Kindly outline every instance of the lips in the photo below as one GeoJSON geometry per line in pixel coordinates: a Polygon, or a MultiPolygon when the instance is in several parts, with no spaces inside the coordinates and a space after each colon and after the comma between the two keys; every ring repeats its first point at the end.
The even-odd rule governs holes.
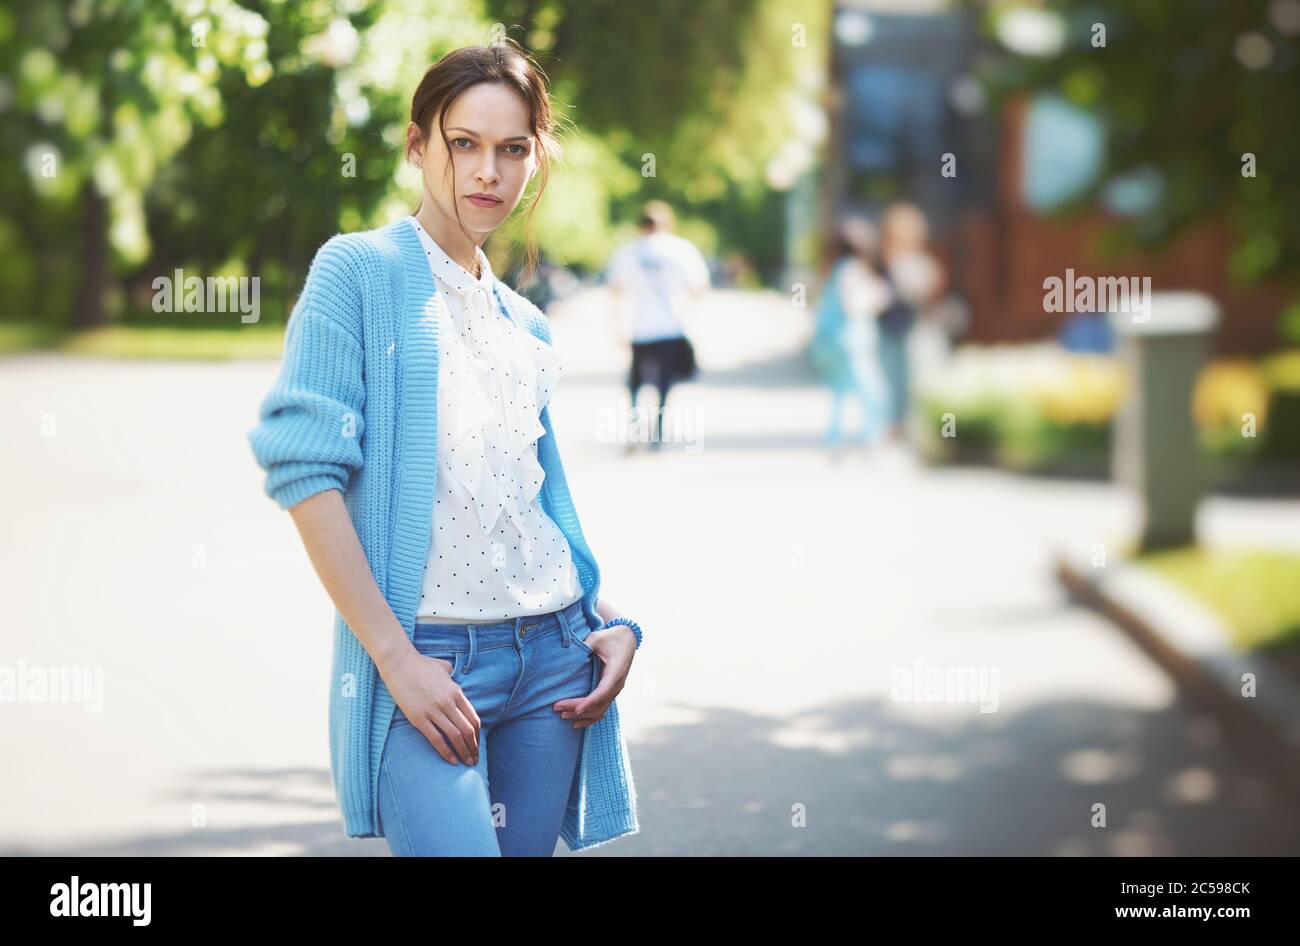
{"type": "Polygon", "coordinates": [[[476,206],[483,207],[493,207],[497,206],[502,202],[501,199],[485,194],[472,194],[467,196],[467,199],[476,206]]]}

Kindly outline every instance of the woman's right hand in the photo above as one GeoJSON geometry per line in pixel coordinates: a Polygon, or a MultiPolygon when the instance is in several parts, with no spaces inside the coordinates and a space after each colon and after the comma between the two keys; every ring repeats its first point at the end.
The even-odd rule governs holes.
{"type": "Polygon", "coordinates": [[[450,679],[454,666],[445,659],[423,655],[412,646],[399,657],[383,675],[384,681],[398,706],[412,726],[421,731],[441,756],[452,765],[464,760],[468,765],[478,765],[480,719],[459,685],[450,679]]]}

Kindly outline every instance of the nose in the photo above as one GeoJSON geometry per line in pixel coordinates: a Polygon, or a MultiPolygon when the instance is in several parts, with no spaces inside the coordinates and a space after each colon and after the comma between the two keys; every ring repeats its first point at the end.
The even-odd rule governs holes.
{"type": "Polygon", "coordinates": [[[477,170],[476,177],[485,184],[491,184],[496,182],[498,178],[495,169],[495,159],[491,156],[487,156],[477,170]]]}

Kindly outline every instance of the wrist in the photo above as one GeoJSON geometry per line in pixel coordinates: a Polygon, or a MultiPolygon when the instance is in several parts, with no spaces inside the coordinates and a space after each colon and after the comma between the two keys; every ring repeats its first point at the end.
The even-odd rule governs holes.
{"type": "Polygon", "coordinates": [[[626,627],[633,636],[635,641],[635,648],[638,650],[642,642],[642,633],[640,627],[633,621],[627,618],[621,617],[616,617],[605,621],[602,626],[602,630],[620,626],[626,627]]]}
{"type": "Polygon", "coordinates": [[[400,632],[396,635],[392,636],[372,652],[371,656],[381,677],[387,680],[389,676],[412,656],[419,655],[410,638],[406,636],[404,632],[400,632]]]}

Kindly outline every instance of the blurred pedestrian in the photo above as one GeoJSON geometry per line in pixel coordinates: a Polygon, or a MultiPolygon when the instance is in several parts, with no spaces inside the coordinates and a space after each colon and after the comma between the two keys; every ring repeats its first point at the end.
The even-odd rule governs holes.
{"type": "Polygon", "coordinates": [[[863,217],[845,219],[839,231],[835,260],[819,299],[810,356],[830,389],[832,397],[830,421],[824,440],[831,447],[842,444],[842,415],[845,401],[852,396],[859,406],[859,433],[855,439],[860,445],[877,441],[887,416],[887,391],[879,368],[877,319],[890,299],[888,284],[880,273],[877,230],[863,217]]]}
{"type": "MultiPolygon", "coordinates": [[[[659,449],[662,435],[662,418],[672,386],[680,381],[693,379],[697,373],[694,349],[681,322],[688,305],[711,287],[708,265],[699,250],[688,240],[672,232],[676,222],[671,208],[664,201],[652,200],[645,204],[639,219],[640,236],[614,253],[608,268],[607,284],[630,312],[631,364],[628,379],[632,409],[636,410],[638,394],[644,383],[656,386],[659,401],[647,433],[650,449],[659,449]]],[[[629,453],[637,448],[635,438],[628,444],[629,453]]]]}
{"type": "Polygon", "coordinates": [[[909,345],[909,337],[923,312],[927,314],[921,330],[927,343],[935,341],[935,333],[946,331],[937,322],[929,320],[928,307],[937,300],[944,286],[943,269],[927,248],[928,226],[924,213],[912,203],[900,201],[891,204],[883,214],[881,226],[882,273],[890,288],[890,299],[879,319],[879,346],[880,362],[889,394],[889,436],[894,439],[902,439],[910,405],[913,373],[910,369],[917,345],[909,345]]]}

